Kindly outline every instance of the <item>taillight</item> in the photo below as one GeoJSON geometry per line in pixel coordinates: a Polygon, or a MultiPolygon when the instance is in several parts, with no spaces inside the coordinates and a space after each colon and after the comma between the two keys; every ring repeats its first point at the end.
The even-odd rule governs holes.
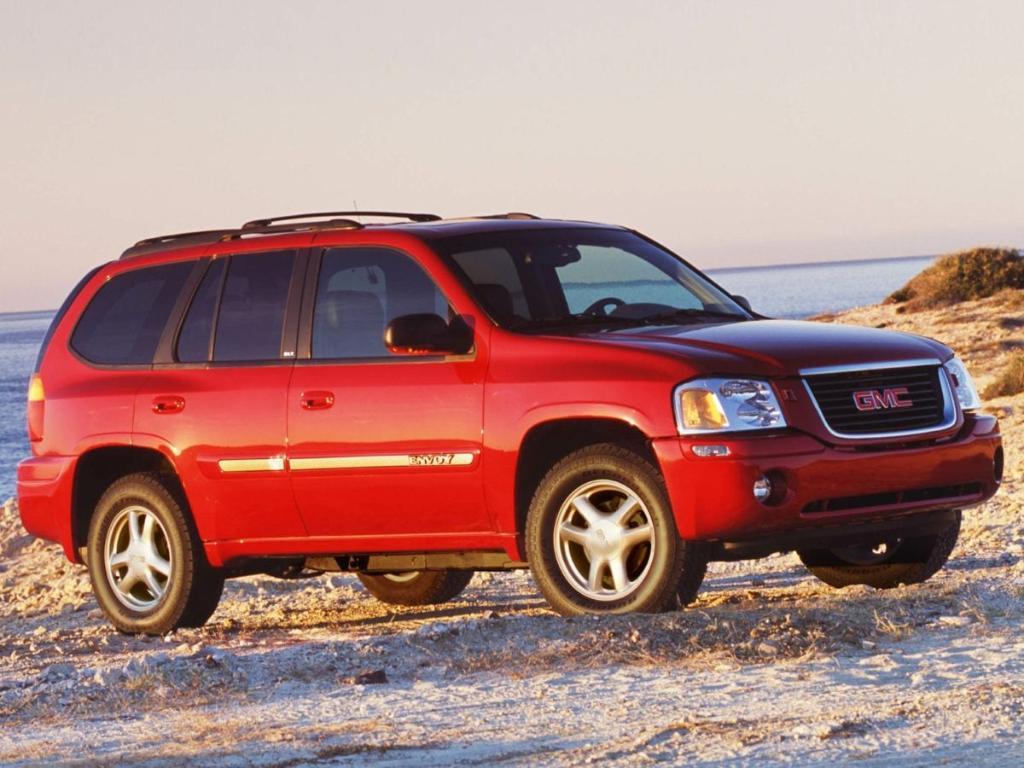
{"type": "Polygon", "coordinates": [[[34,442],[42,440],[45,402],[45,394],[42,379],[38,374],[33,374],[29,382],[27,415],[29,439],[34,442]]]}

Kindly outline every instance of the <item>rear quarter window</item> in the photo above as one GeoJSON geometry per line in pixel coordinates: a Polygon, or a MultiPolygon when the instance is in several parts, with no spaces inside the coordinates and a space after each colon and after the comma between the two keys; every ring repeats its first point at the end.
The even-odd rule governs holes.
{"type": "Polygon", "coordinates": [[[192,260],[138,269],[116,275],[101,287],[84,311],[76,326],[71,339],[71,348],[88,362],[104,365],[151,365],[160,338],[175,303],[194,264],[192,260]]]}

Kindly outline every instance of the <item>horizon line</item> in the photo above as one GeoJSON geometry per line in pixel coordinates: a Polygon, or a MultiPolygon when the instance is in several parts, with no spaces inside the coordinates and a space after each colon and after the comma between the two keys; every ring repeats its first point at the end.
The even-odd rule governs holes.
{"type": "Polygon", "coordinates": [[[923,259],[937,259],[941,254],[920,254],[922,255],[873,257],[799,262],[786,262],[758,265],[743,265],[705,268],[700,270],[707,273],[745,270],[787,268],[794,268],[862,263],[869,262],[884,262],[923,259]]]}
{"type": "MultiPolygon", "coordinates": [[[[815,262],[788,262],[757,265],[718,267],[702,269],[698,268],[701,272],[710,273],[716,273],[746,270],[775,269],[781,268],[785,269],[820,266],[839,265],[870,262],[884,262],[932,258],[937,258],[939,254],[929,255],[898,256],[827,260],[815,262]]],[[[47,308],[29,309],[0,312],[0,316],[27,314],[51,313],[56,312],[57,307],[47,308]]]]}

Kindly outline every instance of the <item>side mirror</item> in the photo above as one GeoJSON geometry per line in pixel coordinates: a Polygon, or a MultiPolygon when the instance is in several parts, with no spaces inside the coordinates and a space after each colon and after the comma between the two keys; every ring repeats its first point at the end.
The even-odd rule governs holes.
{"type": "Polygon", "coordinates": [[[754,311],[749,301],[745,296],[739,295],[733,295],[732,298],[743,308],[749,312],[754,313],[754,311]]]}
{"type": "Polygon", "coordinates": [[[403,315],[395,318],[385,327],[384,342],[390,353],[404,355],[447,355],[464,354],[472,348],[472,331],[462,318],[457,317],[450,323],[438,315],[429,313],[403,315]]]}

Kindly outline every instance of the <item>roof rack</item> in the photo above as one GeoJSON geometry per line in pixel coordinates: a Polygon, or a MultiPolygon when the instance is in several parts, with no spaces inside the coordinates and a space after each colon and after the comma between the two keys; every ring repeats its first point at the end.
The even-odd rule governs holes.
{"type": "Polygon", "coordinates": [[[506,213],[492,214],[476,216],[469,218],[482,219],[498,219],[521,220],[539,220],[541,217],[535,215],[530,213],[522,212],[508,212],[506,213]]]}
{"type": "Polygon", "coordinates": [[[235,231],[234,229],[217,229],[177,233],[146,238],[139,241],[122,253],[121,259],[144,255],[160,251],[170,247],[182,247],[190,245],[199,245],[218,241],[222,236],[227,235],[235,231]]]}
{"type": "Polygon", "coordinates": [[[124,259],[136,257],[158,252],[171,248],[191,246],[236,240],[251,235],[284,233],[328,229],[360,229],[363,225],[358,222],[347,219],[331,219],[323,222],[311,222],[287,224],[274,224],[260,225],[254,222],[250,222],[242,228],[207,230],[179,233],[152,237],[141,240],[123,252],[120,258],[124,259]]]}
{"type": "MultiPolygon", "coordinates": [[[[349,211],[345,212],[328,212],[297,214],[249,221],[239,228],[203,230],[156,236],[141,240],[123,252],[121,259],[137,257],[173,248],[200,245],[235,240],[252,235],[298,232],[328,229],[363,229],[363,224],[345,216],[367,216],[405,219],[414,222],[434,222],[444,220],[435,214],[368,211],[349,211]],[[324,221],[303,221],[307,219],[328,219],[324,221]]],[[[469,217],[465,219],[535,220],[541,218],[525,212],[509,212],[469,217]]]]}
{"type": "Polygon", "coordinates": [[[416,222],[440,221],[441,217],[435,214],[425,213],[392,212],[380,211],[343,211],[339,212],[324,212],[295,214],[254,220],[244,223],[242,229],[264,227],[280,222],[329,217],[333,218],[353,216],[366,216],[405,219],[416,222]]]}

